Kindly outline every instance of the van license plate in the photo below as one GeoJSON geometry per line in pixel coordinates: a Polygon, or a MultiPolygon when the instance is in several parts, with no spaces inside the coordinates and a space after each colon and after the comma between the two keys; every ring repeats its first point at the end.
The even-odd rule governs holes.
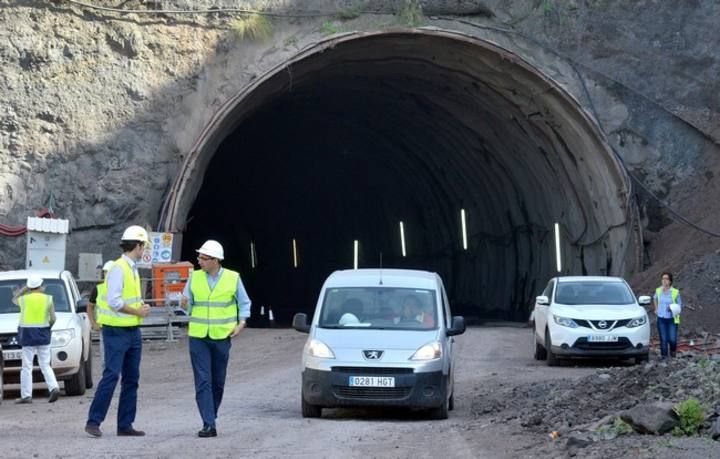
{"type": "Polygon", "coordinates": [[[22,358],[22,352],[23,351],[20,350],[16,351],[3,351],[3,357],[5,361],[14,360],[21,360],[22,358]]]}
{"type": "Polygon", "coordinates": [[[618,340],[618,336],[614,335],[590,335],[588,340],[590,341],[588,342],[617,342],[618,340]]]}
{"type": "Polygon", "coordinates": [[[395,381],[394,377],[386,377],[364,376],[349,376],[349,386],[356,387],[395,387],[395,381]]]}

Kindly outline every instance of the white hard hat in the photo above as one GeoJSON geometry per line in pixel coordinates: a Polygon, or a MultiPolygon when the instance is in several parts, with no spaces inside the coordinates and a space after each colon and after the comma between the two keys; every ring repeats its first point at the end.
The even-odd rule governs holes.
{"type": "Polygon", "coordinates": [[[681,311],[681,307],[680,305],[676,303],[673,303],[669,305],[669,307],[672,313],[673,317],[675,317],[679,315],[681,311]]]}
{"type": "Polygon", "coordinates": [[[41,286],[43,282],[43,279],[39,276],[35,274],[32,274],[28,277],[27,282],[27,287],[31,289],[37,288],[41,286]]]}
{"type": "Polygon", "coordinates": [[[147,231],[143,227],[136,225],[132,225],[127,228],[124,232],[121,238],[122,241],[139,241],[149,245],[149,237],[147,231]]]}
{"type": "Polygon", "coordinates": [[[110,260],[111,261],[108,261],[103,265],[102,270],[105,272],[109,272],[112,268],[114,265],[114,261],[110,260]]]}
{"type": "Polygon", "coordinates": [[[224,252],[223,248],[221,244],[214,240],[207,240],[196,252],[203,254],[216,259],[223,260],[224,258],[224,252]]]}
{"type": "Polygon", "coordinates": [[[354,314],[350,313],[345,313],[339,320],[339,325],[357,324],[360,323],[359,319],[354,314]]]}

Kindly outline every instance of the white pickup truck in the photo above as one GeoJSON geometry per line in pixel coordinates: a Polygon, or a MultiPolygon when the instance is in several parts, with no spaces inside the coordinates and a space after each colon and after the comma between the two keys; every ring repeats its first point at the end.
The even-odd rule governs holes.
{"type": "MultiPolygon", "coordinates": [[[[17,335],[19,308],[11,301],[17,291],[26,285],[27,278],[30,273],[36,274],[43,278],[44,293],[52,295],[56,314],[56,321],[52,329],[51,354],[51,365],[58,381],[64,381],[65,395],[83,395],[86,389],[93,387],[92,374],[92,358],[90,334],[90,324],[86,314],[86,302],[82,300],[76,283],[70,272],[55,270],[22,270],[0,272],[0,345],[4,362],[4,384],[18,384],[21,370],[21,347],[18,342],[17,335]]],[[[33,375],[33,382],[43,382],[43,377],[35,360],[33,375]]]]}

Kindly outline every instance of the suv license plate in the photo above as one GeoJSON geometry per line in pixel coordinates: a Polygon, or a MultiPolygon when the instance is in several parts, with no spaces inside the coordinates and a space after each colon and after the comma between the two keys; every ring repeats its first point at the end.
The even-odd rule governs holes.
{"type": "Polygon", "coordinates": [[[386,377],[364,376],[349,376],[349,386],[356,387],[395,387],[395,381],[394,377],[386,377]]]}
{"type": "Polygon", "coordinates": [[[5,361],[14,360],[21,360],[22,358],[22,353],[21,349],[16,351],[3,351],[3,357],[5,361]]]}
{"type": "Polygon", "coordinates": [[[588,339],[589,342],[617,342],[618,340],[618,336],[614,335],[590,335],[588,339]]]}

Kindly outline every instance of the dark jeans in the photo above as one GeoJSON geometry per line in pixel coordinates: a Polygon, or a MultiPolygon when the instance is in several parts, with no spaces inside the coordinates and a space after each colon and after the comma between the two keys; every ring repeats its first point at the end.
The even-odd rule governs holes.
{"type": "Polygon", "coordinates": [[[227,366],[231,344],[231,339],[217,340],[206,338],[191,338],[189,342],[189,348],[194,377],[197,405],[204,425],[215,427],[215,421],[223,397],[227,366]]]}
{"type": "Polygon", "coordinates": [[[672,318],[663,318],[657,317],[657,326],[660,339],[660,346],[661,356],[664,358],[668,357],[668,346],[671,355],[674,355],[676,351],[677,343],[678,326],[672,318]]]}
{"type": "Polygon", "coordinates": [[[113,327],[104,325],[101,330],[103,336],[105,365],[102,377],[97,387],[94,398],[89,411],[87,424],[98,426],[105,420],[118,380],[122,376],[117,418],[117,426],[119,430],[131,428],[136,416],[137,394],[142,347],[141,333],[139,327],[113,327]]]}

